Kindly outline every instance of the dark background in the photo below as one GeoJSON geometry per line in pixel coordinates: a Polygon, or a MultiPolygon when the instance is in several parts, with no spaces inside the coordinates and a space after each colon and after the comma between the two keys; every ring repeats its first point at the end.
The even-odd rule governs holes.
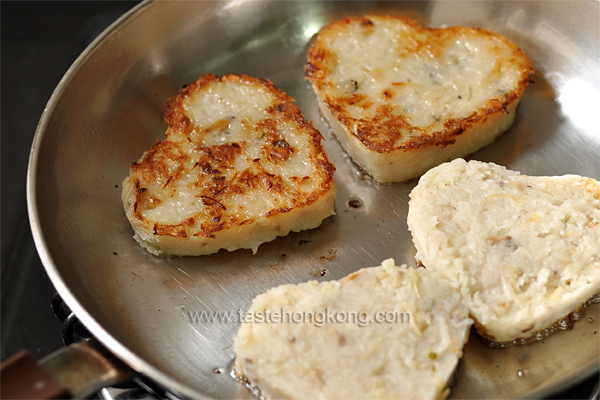
{"type": "MultiPolygon", "coordinates": [[[[1,356],[2,360],[22,349],[28,350],[34,358],[39,359],[63,346],[61,335],[61,322],[51,313],[50,300],[55,291],[46,274],[35,250],[27,217],[25,188],[28,156],[37,123],[52,92],[71,64],[92,40],[107,26],[136,5],[138,1],[42,1],[1,1],[1,196],[1,356]]],[[[552,398],[588,398],[598,380],[597,374],[574,389],[558,394],[552,398]]]]}
{"type": "Polygon", "coordinates": [[[26,178],[28,157],[37,124],[47,102],[57,84],[70,66],[89,43],[111,23],[139,2],[129,1],[45,1],[41,2],[25,1],[0,1],[1,12],[1,236],[1,360],[22,349],[27,349],[36,360],[62,347],[61,324],[51,311],[50,300],[55,291],[44,270],[35,250],[31,236],[26,207],[26,178]]]}

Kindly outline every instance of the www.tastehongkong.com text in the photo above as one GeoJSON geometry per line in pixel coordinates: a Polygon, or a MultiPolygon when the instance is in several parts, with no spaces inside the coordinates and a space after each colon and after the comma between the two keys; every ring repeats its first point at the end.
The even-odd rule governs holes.
{"type": "Polygon", "coordinates": [[[410,323],[410,313],[401,311],[378,311],[370,313],[363,311],[330,310],[329,308],[316,311],[292,311],[281,308],[277,310],[268,310],[255,312],[233,311],[189,311],[188,315],[192,323],[254,323],[258,324],[263,323],[297,323],[312,324],[319,327],[329,324],[355,324],[362,327],[372,323],[410,323]]]}

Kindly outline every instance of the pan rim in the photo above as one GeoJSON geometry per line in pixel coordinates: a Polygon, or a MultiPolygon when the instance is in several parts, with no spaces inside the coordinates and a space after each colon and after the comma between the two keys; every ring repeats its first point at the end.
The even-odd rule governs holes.
{"type": "Polygon", "coordinates": [[[94,39],[69,67],[53,91],[40,118],[33,138],[29,156],[26,180],[26,200],[29,222],[35,246],[43,266],[50,280],[61,297],[71,310],[96,339],[104,345],[107,349],[135,371],[151,379],[170,391],[185,397],[204,398],[210,397],[176,380],[137,355],[108,332],[80,303],[62,277],[57,266],[52,257],[51,252],[44,237],[42,227],[39,222],[38,201],[36,190],[36,180],[41,146],[50,118],[58,103],[60,96],[70,80],[82,64],[97,47],[114,31],[133,16],[145,9],[157,0],[145,0],[122,15],[94,39]]]}

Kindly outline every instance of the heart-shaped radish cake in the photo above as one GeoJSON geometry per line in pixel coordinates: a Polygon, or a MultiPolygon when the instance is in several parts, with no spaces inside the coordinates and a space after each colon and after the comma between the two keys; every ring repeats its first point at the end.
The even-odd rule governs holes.
{"type": "Polygon", "coordinates": [[[513,124],[516,108],[523,92],[530,81],[531,64],[521,50],[504,36],[482,29],[459,27],[428,30],[409,18],[382,16],[368,16],[341,19],[326,26],[318,33],[309,52],[305,73],[317,95],[320,110],[343,146],[353,159],[379,182],[398,182],[419,176],[430,168],[448,160],[465,156],[490,143],[513,124]]]}
{"type": "Polygon", "coordinates": [[[337,281],[321,282],[312,281],[296,285],[288,284],[270,290],[254,299],[248,312],[244,314],[242,323],[234,342],[234,349],[236,353],[235,372],[260,390],[262,397],[269,399],[436,399],[445,398],[449,391],[448,384],[462,354],[472,321],[468,316],[468,311],[458,292],[437,274],[426,270],[395,266],[393,260],[385,260],[380,267],[364,268],[337,281]]]}
{"type": "Polygon", "coordinates": [[[494,164],[458,159],[432,169],[422,176],[410,196],[408,223],[417,252],[416,256],[425,267],[441,274],[460,290],[467,303],[479,333],[493,342],[525,342],[529,339],[540,339],[552,331],[555,323],[581,307],[600,290],[600,183],[592,179],[573,175],[554,177],[530,177],[494,164]]]}
{"type": "Polygon", "coordinates": [[[123,201],[127,216],[135,232],[135,239],[150,252],[156,255],[199,255],[215,253],[220,249],[250,248],[255,252],[260,244],[295,231],[314,228],[320,225],[323,219],[334,214],[334,202],[337,192],[333,179],[335,168],[329,161],[321,145],[322,136],[303,116],[289,96],[279,90],[267,80],[231,74],[220,77],[208,73],[189,85],[184,85],[179,95],[167,101],[165,119],[169,126],[164,139],[149,150],[131,166],[130,174],[123,183],[123,201]]]}

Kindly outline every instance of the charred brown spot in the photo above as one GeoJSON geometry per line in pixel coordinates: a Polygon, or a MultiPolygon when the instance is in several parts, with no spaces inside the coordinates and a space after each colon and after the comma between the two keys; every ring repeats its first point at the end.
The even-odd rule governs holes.
{"type": "Polygon", "coordinates": [[[263,157],[272,162],[277,162],[286,161],[294,151],[294,150],[286,141],[279,131],[279,130],[275,121],[271,119],[265,119],[258,122],[254,127],[254,129],[266,142],[261,149],[263,157]]]}
{"type": "Polygon", "coordinates": [[[275,140],[269,153],[269,157],[271,160],[286,161],[290,156],[293,152],[293,148],[291,148],[289,144],[284,140],[275,140]]]}
{"type": "Polygon", "coordinates": [[[199,149],[204,153],[204,155],[210,159],[218,162],[223,163],[228,165],[232,163],[235,158],[241,151],[241,146],[237,143],[229,143],[231,144],[217,145],[209,147],[203,147],[199,149]]]}
{"type": "Polygon", "coordinates": [[[308,62],[305,66],[305,76],[310,77],[312,77],[316,75],[316,73],[320,70],[315,65],[310,62],[308,62]]]}
{"type": "MultiPolygon", "coordinates": [[[[184,98],[175,97],[167,100],[165,103],[166,110],[164,116],[165,121],[173,130],[186,135],[190,133],[193,129],[192,124],[185,112],[181,104],[184,98]]],[[[189,87],[186,87],[181,90],[182,95],[187,95],[189,91],[189,87]]]]}
{"type": "Polygon", "coordinates": [[[293,176],[289,178],[291,181],[297,184],[302,184],[307,182],[311,179],[310,176],[306,176],[302,177],[293,176]]]}
{"type": "Polygon", "coordinates": [[[220,202],[213,198],[206,196],[200,196],[202,200],[204,205],[210,206],[213,205],[217,205],[219,206],[224,210],[228,209],[220,202]]]}
{"type": "Polygon", "coordinates": [[[185,238],[187,237],[187,228],[195,223],[193,218],[189,218],[178,224],[172,224],[174,225],[166,224],[154,224],[153,231],[154,234],[160,236],[165,236],[185,238]]]}
{"type": "Polygon", "coordinates": [[[212,195],[213,197],[219,194],[224,191],[227,187],[227,185],[226,185],[222,187],[213,192],[212,195]]]}
{"type": "Polygon", "coordinates": [[[280,208],[271,210],[265,214],[267,215],[265,216],[270,217],[281,213],[285,213],[291,211],[291,209],[286,207],[282,207],[280,208]]]}
{"type": "Polygon", "coordinates": [[[140,184],[139,180],[136,179],[134,185],[136,189],[135,192],[135,198],[133,206],[133,212],[137,219],[142,219],[142,218],[138,211],[139,201],[140,203],[140,197],[139,188],[140,184]]]}
{"type": "Polygon", "coordinates": [[[310,58],[314,61],[319,62],[323,62],[326,58],[329,53],[326,49],[322,48],[316,48],[310,51],[310,58]]]}
{"type": "Polygon", "coordinates": [[[213,175],[216,174],[220,174],[221,172],[220,170],[212,168],[212,167],[208,162],[204,161],[202,162],[198,162],[198,164],[202,172],[213,175]]]}
{"type": "Polygon", "coordinates": [[[298,113],[298,111],[295,105],[290,103],[280,103],[270,107],[266,110],[268,114],[273,114],[277,119],[282,118],[286,119],[289,118],[295,119],[298,113]]]}
{"type": "Polygon", "coordinates": [[[277,140],[280,136],[278,128],[276,123],[273,119],[267,118],[256,123],[253,127],[254,131],[259,134],[268,141],[272,141],[277,140]]]}
{"type": "Polygon", "coordinates": [[[149,209],[153,209],[160,205],[161,204],[161,200],[158,198],[153,196],[149,196],[147,200],[148,207],[149,209]]]}
{"type": "Polygon", "coordinates": [[[346,105],[351,106],[361,102],[361,101],[366,100],[368,96],[364,94],[357,93],[355,94],[342,96],[335,99],[335,104],[341,107],[345,106],[346,105]]]}
{"type": "Polygon", "coordinates": [[[369,148],[373,149],[380,152],[386,152],[395,147],[396,142],[400,140],[405,133],[405,129],[410,126],[404,116],[395,114],[392,106],[382,105],[377,108],[375,117],[370,120],[360,120],[347,117],[344,111],[335,116],[344,123],[350,125],[356,126],[355,135],[359,140],[369,148]]]}
{"type": "Polygon", "coordinates": [[[149,180],[157,182],[166,182],[171,175],[175,179],[179,178],[184,171],[183,162],[189,158],[187,154],[177,144],[166,139],[161,142],[159,141],[148,151],[144,155],[141,161],[131,166],[131,172],[142,175],[149,180]],[[175,171],[170,171],[168,164],[174,162],[179,165],[175,171]]]}

